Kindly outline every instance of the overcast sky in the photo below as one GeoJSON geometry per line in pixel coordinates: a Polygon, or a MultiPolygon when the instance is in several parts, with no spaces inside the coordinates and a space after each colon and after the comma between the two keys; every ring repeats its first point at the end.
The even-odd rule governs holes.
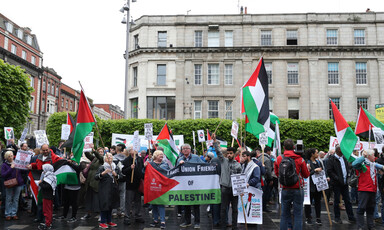
{"type": "MultiPolygon", "coordinates": [[[[93,99],[95,103],[111,103],[124,108],[124,79],[125,68],[123,55],[125,48],[126,31],[124,26],[121,22],[123,15],[119,10],[127,0],[68,0],[64,1],[52,0],[0,0],[0,12],[21,27],[29,27],[37,37],[40,48],[44,55],[43,66],[54,68],[62,78],[62,82],[76,89],[80,89],[78,81],[82,83],[87,96],[93,99]]],[[[364,12],[368,7],[373,11],[384,12],[384,0],[324,0],[320,1],[308,0],[269,0],[263,1],[247,0],[138,0],[131,4],[131,16],[136,19],[143,15],[152,15],[195,14],[238,14],[238,6],[247,6],[248,14],[273,13],[338,12],[364,12]]]]}

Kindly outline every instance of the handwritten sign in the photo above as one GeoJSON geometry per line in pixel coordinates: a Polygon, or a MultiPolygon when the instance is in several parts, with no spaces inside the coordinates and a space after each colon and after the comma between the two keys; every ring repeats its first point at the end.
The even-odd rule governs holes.
{"type": "Polygon", "coordinates": [[[48,144],[49,146],[49,142],[47,138],[46,131],[44,130],[35,130],[34,132],[36,139],[36,147],[40,148],[43,144],[48,144]]]}
{"type": "Polygon", "coordinates": [[[236,139],[237,139],[239,126],[237,122],[235,121],[233,121],[232,124],[231,132],[231,136],[236,139]]]}
{"type": "Polygon", "coordinates": [[[29,165],[30,163],[32,155],[33,157],[33,152],[29,151],[18,150],[18,151],[15,158],[14,163],[15,161],[15,168],[21,169],[23,170],[27,170],[28,163],[29,165]]]}
{"type": "Polygon", "coordinates": [[[138,152],[140,149],[140,145],[139,132],[137,129],[134,133],[133,142],[133,149],[138,152]]]}
{"type": "Polygon", "coordinates": [[[151,123],[145,123],[144,125],[145,139],[148,140],[152,140],[153,136],[153,124],[151,123]]]}
{"type": "Polygon", "coordinates": [[[238,196],[243,193],[245,193],[246,189],[247,189],[246,184],[246,178],[245,174],[233,174],[235,175],[231,175],[231,179],[233,194],[233,196],[238,196]]]}
{"type": "Polygon", "coordinates": [[[95,133],[91,132],[84,138],[84,145],[83,152],[92,152],[92,146],[93,142],[94,134],[95,133]]]}
{"type": "Polygon", "coordinates": [[[259,144],[260,146],[265,145],[269,144],[268,143],[268,139],[267,132],[262,132],[264,133],[260,133],[259,136],[259,144]]]}
{"type": "Polygon", "coordinates": [[[70,135],[71,125],[66,124],[62,124],[61,135],[61,140],[68,140],[69,136],[70,135]]]}
{"type": "Polygon", "coordinates": [[[323,169],[321,172],[313,174],[311,177],[314,184],[315,184],[318,191],[322,191],[328,189],[328,183],[326,177],[325,172],[323,169]]]}

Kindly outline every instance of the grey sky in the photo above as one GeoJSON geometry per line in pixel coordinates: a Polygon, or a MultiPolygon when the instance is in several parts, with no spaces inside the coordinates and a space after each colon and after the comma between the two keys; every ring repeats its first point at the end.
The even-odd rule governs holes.
{"type": "MultiPolygon", "coordinates": [[[[80,88],[77,81],[81,81],[87,96],[92,98],[95,103],[112,103],[124,108],[124,62],[123,55],[125,48],[125,25],[120,23],[124,15],[118,11],[127,1],[122,0],[68,0],[64,1],[52,0],[0,0],[0,12],[20,26],[25,27],[30,27],[37,37],[41,50],[44,54],[43,65],[54,68],[62,78],[62,82],[76,89],[80,88]]],[[[247,6],[249,14],[282,13],[331,12],[363,12],[368,8],[374,11],[384,12],[384,1],[376,0],[324,0],[320,1],[306,0],[269,0],[265,1],[247,0],[139,0],[131,5],[131,16],[136,19],[143,15],[153,15],[194,14],[238,14],[238,6],[247,6]]]]}

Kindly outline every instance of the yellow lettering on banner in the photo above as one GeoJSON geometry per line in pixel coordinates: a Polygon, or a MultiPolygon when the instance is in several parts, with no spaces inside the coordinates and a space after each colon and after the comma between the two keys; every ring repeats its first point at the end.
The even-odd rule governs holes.
{"type": "Polygon", "coordinates": [[[383,123],[384,121],[384,107],[380,107],[382,108],[378,108],[375,110],[376,116],[376,117],[379,121],[383,123]]]}

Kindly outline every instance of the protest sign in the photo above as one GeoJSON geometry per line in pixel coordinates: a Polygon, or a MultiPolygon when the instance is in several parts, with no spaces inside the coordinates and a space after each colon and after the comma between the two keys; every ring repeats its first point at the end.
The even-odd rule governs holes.
{"type": "Polygon", "coordinates": [[[323,169],[322,171],[318,173],[314,173],[311,177],[314,184],[315,184],[318,191],[322,191],[328,189],[328,183],[326,177],[325,172],[323,169]]]}
{"type": "Polygon", "coordinates": [[[246,219],[247,224],[262,224],[263,222],[262,207],[262,196],[263,192],[260,190],[251,186],[247,188],[247,193],[244,194],[244,196],[239,196],[238,207],[238,223],[245,223],[243,209],[241,206],[242,203],[244,204],[244,208],[246,219]],[[243,202],[240,200],[243,199],[243,202]]]}
{"type": "Polygon", "coordinates": [[[199,142],[205,142],[205,137],[204,130],[197,130],[197,133],[199,142]]]}
{"type": "Polygon", "coordinates": [[[92,146],[93,142],[94,134],[95,133],[91,132],[84,138],[84,145],[83,152],[92,152],[92,146]]]}
{"type": "Polygon", "coordinates": [[[153,136],[153,124],[151,123],[145,123],[144,126],[145,139],[148,140],[152,140],[153,136]]]}
{"type": "Polygon", "coordinates": [[[30,163],[31,158],[34,154],[33,152],[29,151],[18,150],[18,151],[15,158],[14,162],[15,164],[15,168],[21,169],[23,170],[27,170],[27,167],[30,163]]]}
{"type": "Polygon", "coordinates": [[[137,129],[134,133],[133,142],[133,149],[138,152],[140,151],[140,145],[139,132],[137,129]]]}
{"type": "Polygon", "coordinates": [[[44,130],[35,130],[34,132],[36,139],[36,147],[39,148],[44,144],[48,144],[49,146],[49,142],[47,138],[46,131],[44,130]]]}
{"type": "Polygon", "coordinates": [[[310,199],[310,193],[309,178],[304,178],[304,201],[303,205],[309,205],[311,204],[310,199]]]}
{"type": "Polygon", "coordinates": [[[24,128],[24,129],[19,140],[20,142],[21,143],[25,141],[26,136],[28,132],[28,128],[24,128]]]}
{"type": "Polygon", "coordinates": [[[373,133],[374,135],[375,143],[378,144],[384,144],[383,131],[379,128],[372,128],[373,133]]]}
{"type": "Polygon", "coordinates": [[[163,169],[157,170],[150,164],[147,165],[145,174],[144,185],[144,203],[148,203],[162,205],[190,205],[213,204],[221,204],[221,193],[219,181],[219,175],[217,171],[217,166],[204,163],[190,163],[186,162],[168,171],[162,170],[163,169]]]}
{"type": "Polygon", "coordinates": [[[231,174],[231,179],[233,194],[233,196],[238,196],[246,191],[247,187],[246,188],[247,183],[246,182],[246,178],[245,174],[233,174],[232,176],[231,174]]]}
{"type": "Polygon", "coordinates": [[[14,134],[13,127],[4,127],[4,136],[6,140],[13,139],[14,139],[14,134]]]}
{"type": "MultiPolygon", "coordinates": [[[[112,133],[112,136],[111,145],[123,144],[126,146],[132,145],[133,147],[133,139],[134,135],[112,133]]],[[[175,144],[179,149],[184,143],[184,139],[183,135],[173,135],[173,138],[175,142],[175,144]]],[[[139,135],[140,143],[140,150],[147,150],[148,146],[148,141],[146,140],[144,135],[139,135]]],[[[154,143],[157,143],[156,139],[158,136],[159,135],[154,135],[152,140],[153,140],[154,143]]]]}
{"type": "Polygon", "coordinates": [[[68,140],[69,134],[70,136],[71,125],[66,124],[62,124],[61,135],[61,140],[68,140]]]}
{"type": "Polygon", "coordinates": [[[267,132],[262,132],[264,133],[260,133],[259,136],[259,145],[261,146],[265,145],[264,146],[268,144],[268,139],[267,132]]]}
{"type": "Polygon", "coordinates": [[[237,139],[238,134],[238,130],[239,126],[237,122],[235,121],[233,121],[232,124],[231,132],[231,136],[236,139],[237,139]]]}

